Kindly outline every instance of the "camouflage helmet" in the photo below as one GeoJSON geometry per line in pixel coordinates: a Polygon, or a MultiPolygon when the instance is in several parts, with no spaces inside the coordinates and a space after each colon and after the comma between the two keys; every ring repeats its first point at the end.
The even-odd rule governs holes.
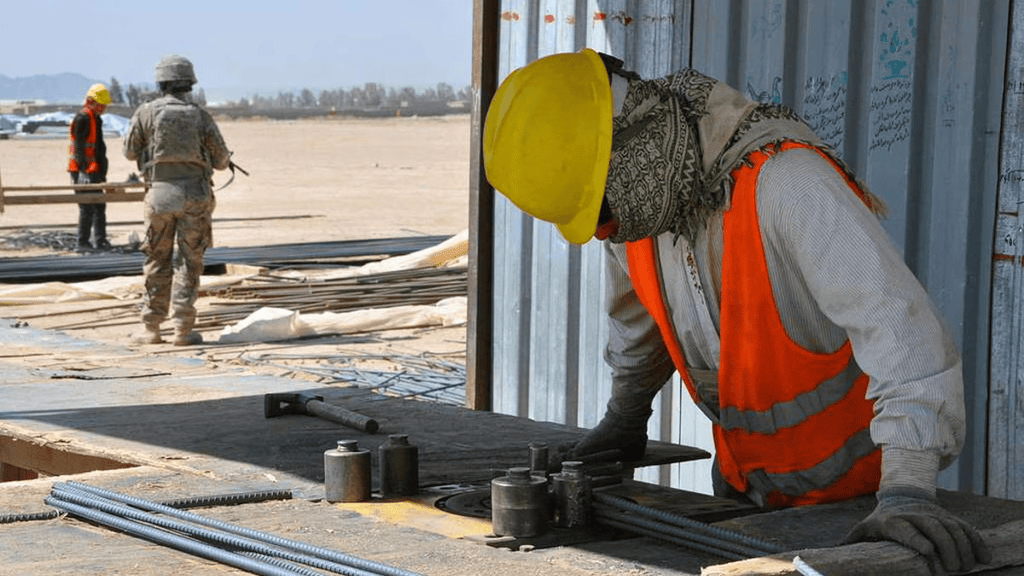
{"type": "Polygon", "coordinates": [[[197,81],[192,64],[187,58],[176,55],[170,55],[162,58],[156,66],[156,82],[175,81],[185,81],[195,84],[197,81]]]}

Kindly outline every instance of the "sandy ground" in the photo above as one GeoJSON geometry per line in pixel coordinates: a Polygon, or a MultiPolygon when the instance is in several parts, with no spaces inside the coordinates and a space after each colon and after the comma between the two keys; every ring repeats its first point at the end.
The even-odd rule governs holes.
{"type": "MultiPolygon", "coordinates": [[[[457,233],[468,226],[468,201],[470,122],[468,115],[437,117],[374,119],[336,119],[285,121],[219,119],[218,123],[236,164],[246,169],[251,176],[238,175],[228,187],[217,192],[215,219],[231,219],[215,224],[215,246],[227,247],[457,233]],[[282,216],[309,216],[296,220],[259,220],[282,216]]],[[[5,186],[56,185],[66,184],[67,141],[61,138],[22,140],[0,140],[0,178],[5,186]]],[[[0,217],[0,235],[18,227],[67,224],[71,231],[77,221],[77,206],[70,204],[8,207],[0,217]]],[[[122,225],[117,222],[141,222],[141,203],[111,203],[107,209],[111,240],[115,244],[126,244],[130,231],[143,232],[141,224],[122,225]]],[[[108,136],[109,181],[123,180],[138,169],[121,155],[122,138],[108,136]]],[[[231,174],[220,171],[214,178],[216,188],[224,184],[231,174]]],[[[1,250],[0,258],[18,255],[1,250]]]]}
{"type": "MultiPolygon", "coordinates": [[[[281,121],[217,119],[235,162],[250,172],[249,178],[239,173],[229,186],[217,192],[218,205],[214,215],[214,244],[219,247],[247,247],[278,244],[431,235],[455,235],[468,227],[468,205],[470,118],[465,115],[444,117],[281,121]]],[[[0,317],[23,319],[35,328],[67,330],[76,337],[127,344],[140,330],[135,310],[142,287],[111,310],[109,301],[2,307],[0,317]]],[[[65,171],[67,142],[64,138],[0,140],[0,177],[4,186],[59,185],[69,181],[65,171]]],[[[42,248],[16,250],[2,245],[4,238],[27,232],[75,231],[78,211],[74,204],[10,205],[0,217],[0,259],[55,254],[42,248]]],[[[389,350],[403,354],[435,353],[458,359],[465,351],[465,328],[461,326],[421,330],[409,329],[368,335],[368,343],[359,349],[367,353],[389,350]]],[[[108,234],[115,247],[127,246],[130,234],[144,235],[141,202],[107,204],[108,234]]],[[[164,344],[139,347],[143,353],[198,354],[213,362],[239,354],[238,347],[203,346],[185,349],[164,344]]],[[[137,168],[121,155],[121,138],[108,136],[109,181],[125,180],[137,168]]],[[[288,347],[312,347],[306,352],[315,355],[322,343],[332,350],[329,342],[293,342],[288,347]]],[[[218,172],[214,178],[216,188],[228,181],[230,173],[218,172]]],[[[210,298],[199,298],[199,311],[209,306],[210,298]]],[[[204,332],[207,343],[216,340],[218,333],[204,332]]]]}

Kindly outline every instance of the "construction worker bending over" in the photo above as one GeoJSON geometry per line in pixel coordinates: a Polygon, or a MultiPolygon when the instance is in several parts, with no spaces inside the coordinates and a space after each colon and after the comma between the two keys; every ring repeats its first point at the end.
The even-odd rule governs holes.
{"type": "Polygon", "coordinates": [[[652,400],[674,371],[678,371],[694,401],[712,421],[716,455],[713,478],[716,494],[745,497],[764,507],[807,505],[877,493],[877,508],[847,536],[847,541],[892,540],[914,549],[948,570],[961,570],[991,559],[988,549],[974,529],[942,508],[936,501],[937,471],[956,457],[964,441],[964,396],[960,356],[929,298],[880,225],[878,215],[885,208],[794,113],[778,105],[756,103],[722,83],[689,69],[655,80],[644,80],[607,55],[588,50],[545,57],[511,73],[494,96],[484,128],[485,169],[490,183],[525,212],[556,225],[568,242],[605,240],[610,336],[605,355],[613,374],[612,394],[602,421],[570,450],[569,459],[618,448],[631,460],[644,455],[652,400]]]}
{"type": "Polygon", "coordinates": [[[174,345],[190,345],[202,343],[202,336],[194,330],[196,315],[195,302],[197,298],[205,251],[212,243],[212,213],[216,204],[211,185],[212,170],[229,168],[230,154],[218,128],[209,113],[191,101],[191,89],[197,81],[192,63],[182,56],[166,56],[156,65],[156,81],[163,96],[139,106],[133,116],[130,131],[123,144],[124,155],[130,160],[135,160],[150,185],[143,204],[147,235],[141,247],[147,258],[144,265],[145,287],[142,315],[145,332],[136,340],[140,343],[162,343],[160,327],[173,301],[174,345]]]}
{"type": "MultiPolygon", "coordinates": [[[[69,164],[68,169],[73,184],[93,184],[106,182],[108,166],[101,116],[112,100],[107,88],[102,84],[94,84],[88,90],[83,107],[74,117],[70,126],[69,164]]],[[[81,252],[93,249],[106,250],[111,247],[107,237],[106,226],[106,203],[80,203],[79,209],[77,250],[81,252]]],[[[75,193],[96,193],[96,190],[80,190],[75,193]]]]}

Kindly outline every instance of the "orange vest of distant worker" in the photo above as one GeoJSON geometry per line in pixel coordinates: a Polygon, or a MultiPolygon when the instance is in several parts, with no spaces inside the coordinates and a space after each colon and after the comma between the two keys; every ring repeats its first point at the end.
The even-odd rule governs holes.
{"type": "MultiPolygon", "coordinates": [[[[84,147],[84,151],[86,163],[86,171],[95,165],[96,159],[97,123],[93,110],[86,107],[82,110],[89,116],[90,128],[84,147]]],[[[69,146],[69,161],[68,172],[75,173],[80,172],[80,167],[77,159],[76,150],[76,136],[74,130],[74,123],[72,123],[70,131],[71,142],[69,146]]],[[[98,170],[98,165],[92,170],[94,171],[98,170]]]]}
{"type": "MultiPolygon", "coordinates": [[[[757,215],[756,188],[759,171],[772,152],[755,151],[749,157],[751,165],[735,169],[731,208],[724,214],[721,311],[721,352],[719,376],[719,420],[712,426],[718,462],[725,481],[742,493],[754,488],[768,506],[792,506],[836,501],[874,492],[879,488],[881,451],[870,442],[869,426],[873,413],[873,402],[865,398],[868,378],[855,363],[849,340],[833,353],[818,353],[802,348],[787,335],[773,294],[757,215]]],[[[638,298],[654,318],[675,365],[695,402],[699,400],[663,299],[653,238],[648,238],[627,245],[630,276],[638,298]]],[[[864,199],[862,192],[828,156],[822,153],[846,177],[848,185],[864,199]]],[[[807,145],[787,142],[777,149],[784,150],[807,145]]]]}

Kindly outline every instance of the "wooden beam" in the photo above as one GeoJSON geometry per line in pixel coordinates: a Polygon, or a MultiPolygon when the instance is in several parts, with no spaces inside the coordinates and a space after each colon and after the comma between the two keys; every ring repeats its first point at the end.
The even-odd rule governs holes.
{"type": "Polygon", "coordinates": [[[98,470],[108,470],[132,467],[136,464],[122,462],[98,455],[55,448],[46,444],[20,438],[0,436],[0,452],[4,466],[12,466],[19,469],[54,476],[83,473],[98,470]]]}
{"type": "Polygon", "coordinates": [[[70,203],[83,204],[128,202],[143,201],[146,192],[123,192],[121,193],[92,193],[70,194],[52,194],[5,196],[3,200],[3,205],[29,205],[70,203]]]}
{"type": "MultiPolygon", "coordinates": [[[[813,569],[828,576],[890,576],[896,574],[903,576],[930,576],[932,573],[923,557],[900,545],[889,542],[872,542],[825,548],[794,551],[758,558],[703,568],[700,576],[800,576],[801,572],[796,567],[793,560],[797,557],[813,569]]],[[[1024,520],[1017,520],[994,528],[978,530],[994,555],[990,564],[980,565],[969,571],[957,574],[969,574],[1013,566],[1024,566],[1024,520]]]]}
{"type": "Polygon", "coordinates": [[[148,184],[140,181],[122,182],[110,182],[91,184],[44,185],[12,186],[4,187],[0,180],[0,214],[4,213],[5,205],[29,205],[66,203],[85,204],[140,201],[144,199],[148,184]],[[59,191],[64,190],[76,191],[74,194],[36,194],[40,192],[59,191]],[[143,188],[144,192],[126,192],[127,189],[143,188]],[[20,194],[28,191],[34,194],[20,194]],[[98,193],[87,193],[94,190],[98,193]]]}
{"type": "Polygon", "coordinates": [[[106,182],[102,183],[82,184],[52,185],[37,185],[0,187],[0,192],[5,194],[9,192],[32,192],[47,191],[70,190],[81,191],[98,190],[96,191],[113,189],[122,190],[133,188],[148,188],[148,184],[144,182],[106,182]]]}

